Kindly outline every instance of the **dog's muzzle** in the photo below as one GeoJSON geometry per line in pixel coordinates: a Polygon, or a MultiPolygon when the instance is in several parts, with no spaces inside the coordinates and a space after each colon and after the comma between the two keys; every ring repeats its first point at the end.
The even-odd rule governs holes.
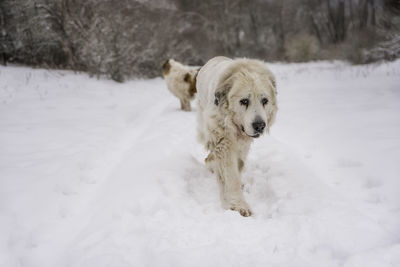
{"type": "Polygon", "coordinates": [[[257,138],[261,136],[260,135],[263,133],[261,132],[262,133],[257,133],[257,132],[253,135],[251,135],[247,134],[243,126],[241,126],[241,128],[242,132],[246,134],[248,136],[253,138],[257,138]]]}

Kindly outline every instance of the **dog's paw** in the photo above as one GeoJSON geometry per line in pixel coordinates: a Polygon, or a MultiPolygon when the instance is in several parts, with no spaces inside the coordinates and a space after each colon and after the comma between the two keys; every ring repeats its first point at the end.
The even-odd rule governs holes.
{"type": "Polygon", "coordinates": [[[242,203],[241,205],[235,205],[230,207],[231,210],[234,210],[239,212],[242,216],[247,217],[251,216],[252,214],[252,212],[246,203],[242,203]]]}
{"type": "Polygon", "coordinates": [[[249,209],[240,209],[239,212],[242,216],[247,217],[252,216],[252,211],[249,209]]]}

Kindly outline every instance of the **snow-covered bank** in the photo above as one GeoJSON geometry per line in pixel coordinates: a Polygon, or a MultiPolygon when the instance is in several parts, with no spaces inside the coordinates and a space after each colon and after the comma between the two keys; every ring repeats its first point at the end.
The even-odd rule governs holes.
{"type": "Polygon", "coordinates": [[[269,65],[277,77],[280,109],[270,137],[264,136],[254,142],[243,177],[245,195],[256,216],[245,219],[235,212],[221,210],[216,180],[202,165],[205,153],[196,141],[195,112],[186,113],[179,110],[179,102],[169,93],[162,79],[133,81],[122,84],[89,78],[85,74],[14,67],[0,67],[0,266],[271,266],[400,266],[400,140],[400,61],[388,64],[353,67],[343,63],[277,64],[269,65]]]}

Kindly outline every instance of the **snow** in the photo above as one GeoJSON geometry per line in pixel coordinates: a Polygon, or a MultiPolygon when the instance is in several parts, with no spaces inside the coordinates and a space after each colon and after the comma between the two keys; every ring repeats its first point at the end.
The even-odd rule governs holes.
{"type": "Polygon", "coordinates": [[[268,64],[277,77],[279,109],[277,119],[270,136],[263,136],[255,141],[250,152],[243,178],[245,196],[255,215],[249,219],[221,208],[216,180],[203,164],[206,153],[196,141],[196,113],[179,111],[179,101],[169,93],[162,79],[128,81],[123,84],[66,71],[52,71],[13,66],[0,68],[0,266],[97,266],[322,266],[369,267],[400,266],[400,61],[378,65],[352,66],[342,62],[322,62],[302,64],[268,64]]]}

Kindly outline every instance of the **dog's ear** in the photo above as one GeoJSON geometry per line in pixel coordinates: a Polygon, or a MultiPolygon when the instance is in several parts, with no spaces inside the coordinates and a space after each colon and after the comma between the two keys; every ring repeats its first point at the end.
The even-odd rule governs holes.
{"type": "Polygon", "coordinates": [[[215,92],[215,99],[214,104],[220,107],[227,107],[228,103],[228,94],[231,89],[233,85],[234,76],[232,72],[228,72],[225,76],[221,81],[215,92]]]}
{"type": "Polygon", "coordinates": [[[236,78],[236,69],[229,69],[224,75],[220,81],[215,92],[215,99],[214,104],[220,107],[227,107],[229,103],[228,102],[228,94],[232,87],[236,78]]]}
{"type": "Polygon", "coordinates": [[[220,107],[225,106],[226,103],[227,105],[227,96],[231,87],[232,86],[228,83],[222,83],[216,90],[214,104],[220,107]]]}

